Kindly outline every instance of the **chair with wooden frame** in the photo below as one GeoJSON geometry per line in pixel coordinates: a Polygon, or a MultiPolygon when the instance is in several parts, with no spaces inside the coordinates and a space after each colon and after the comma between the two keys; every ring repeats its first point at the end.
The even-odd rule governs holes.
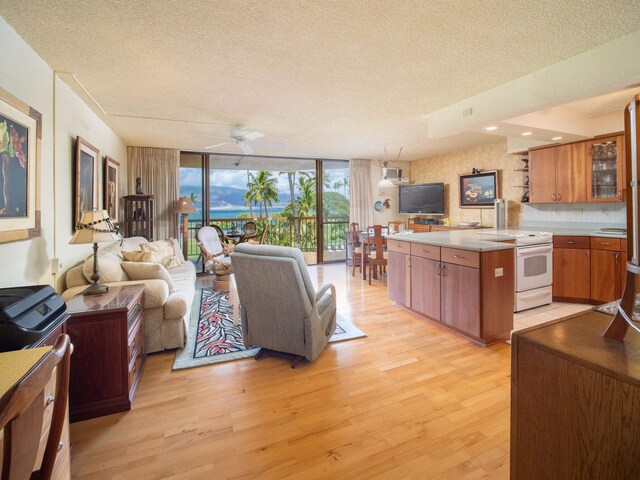
{"type": "Polygon", "coordinates": [[[372,272],[377,278],[378,272],[378,267],[380,267],[380,275],[386,269],[387,261],[387,253],[384,248],[384,243],[382,235],[383,227],[382,225],[375,225],[367,228],[367,237],[368,252],[366,255],[366,262],[368,263],[369,273],[369,284],[371,284],[372,272]]]}
{"type": "Polygon", "coordinates": [[[360,266],[360,272],[362,272],[362,252],[363,246],[360,240],[360,228],[358,222],[352,222],[350,225],[350,233],[352,245],[352,276],[356,276],[355,275],[356,266],[360,266]]]}
{"type": "Polygon", "coordinates": [[[394,220],[389,222],[388,223],[389,232],[393,232],[398,233],[400,232],[400,226],[404,227],[402,229],[406,228],[406,224],[404,221],[398,220],[394,220]]]}
{"type": "Polygon", "coordinates": [[[255,238],[256,235],[258,230],[257,224],[253,221],[247,221],[242,227],[242,229],[245,241],[250,238],[255,238]]]}
{"type": "Polygon", "coordinates": [[[217,275],[225,275],[234,273],[228,255],[233,252],[234,246],[223,243],[224,232],[220,237],[221,229],[217,226],[206,226],[199,229],[197,235],[197,240],[203,260],[203,270],[210,268],[213,273],[217,275]]]}
{"type": "Polygon", "coordinates": [[[14,385],[0,398],[0,428],[4,430],[4,446],[1,475],[2,480],[32,479],[45,480],[51,479],[65,423],[68,397],[70,356],[70,338],[63,334],[58,337],[52,349],[48,352],[14,385]],[[51,378],[55,368],[57,368],[56,376],[55,395],[52,400],[54,405],[43,458],[40,468],[34,471],[42,433],[43,419],[46,406],[51,400],[44,398],[45,387],[51,378]]]}
{"type": "Polygon", "coordinates": [[[269,227],[269,223],[266,223],[261,231],[249,236],[245,237],[244,241],[245,243],[258,244],[262,245],[265,243],[267,232],[269,227]]]}

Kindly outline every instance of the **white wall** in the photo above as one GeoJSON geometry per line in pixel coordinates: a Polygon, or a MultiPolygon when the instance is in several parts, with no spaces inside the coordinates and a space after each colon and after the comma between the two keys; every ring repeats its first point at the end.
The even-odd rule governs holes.
{"type": "MultiPolygon", "coordinates": [[[[4,67],[0,69],[0,87],[4,89],[42,114],[41,187],[42,237],[18,242],[0,244],[0,287],[48,283],[59,287],[61,275],[52,275],[52,258],[61,258],[64,270],[78,262],[90,253],[90,247],[67,245],[72,234],[74,138],[79,135],[100,149],[101,157],[108,154],[121,163],[120,171],[122,194],[126,194],[126,146],[62,80],[56,79],[52,70],[0,16],[0,54],[4,67]]],[[[102,205],[102,157],[98,176],[100,205],[102,205]]]]}

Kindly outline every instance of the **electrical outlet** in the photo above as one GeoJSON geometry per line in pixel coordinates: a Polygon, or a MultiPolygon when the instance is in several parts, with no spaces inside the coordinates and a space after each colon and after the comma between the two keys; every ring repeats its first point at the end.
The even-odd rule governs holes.
{"type": "Polygon", "coordinates": [[[495,271],[495,277],[502,277],[504,274],[503,268],[496,268],[495,271]]]}
{"type": "Polygon", "coordinates": [[[62,265],[59,259],[57,258],[52,258],[51,261],[51,266],[52,274],[56,274],[62,269],[62,265]]]}

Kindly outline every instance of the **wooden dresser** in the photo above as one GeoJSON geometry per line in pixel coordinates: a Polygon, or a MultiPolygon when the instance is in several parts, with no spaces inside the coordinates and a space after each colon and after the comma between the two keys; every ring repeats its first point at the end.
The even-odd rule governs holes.
{"type": "Polygon", "coordinates": [[[129,410],[146,355],[144,348],[144,302],[142,285],[128,285],[119,287],[111,287],[107,293],[102,295],[86,296],[79,295],[67,302],[69,318],[66,323],[66,331],[74,345],[74,353],[71,358],[70,385],[70,417],[72,422],[123,411],[129,410]]]}
{"type": "Polygon", "coordinates": [[[630,330],[624,343],[601,337],[613,317],[602,313],[590,311],[513,333],[512,340],[511,479],[637,479],[640,474],[640,449],[637,442],[640,437],[640,334],[630,330]]]}

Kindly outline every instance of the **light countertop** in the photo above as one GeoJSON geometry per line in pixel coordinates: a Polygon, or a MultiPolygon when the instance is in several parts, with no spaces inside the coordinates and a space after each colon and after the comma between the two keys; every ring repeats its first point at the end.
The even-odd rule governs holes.
{"type": "Polygon", "coordinates": [[[453,230],[440,232],[397,234],[387,237],[388,239],[402,241],[468,250],[480,252],[513,249],[515,244],[509,243],[499,243],[507,241],[514,240],[516,236],[499,233],[484,232],[480,235],[481,230],[453,230]]]}

